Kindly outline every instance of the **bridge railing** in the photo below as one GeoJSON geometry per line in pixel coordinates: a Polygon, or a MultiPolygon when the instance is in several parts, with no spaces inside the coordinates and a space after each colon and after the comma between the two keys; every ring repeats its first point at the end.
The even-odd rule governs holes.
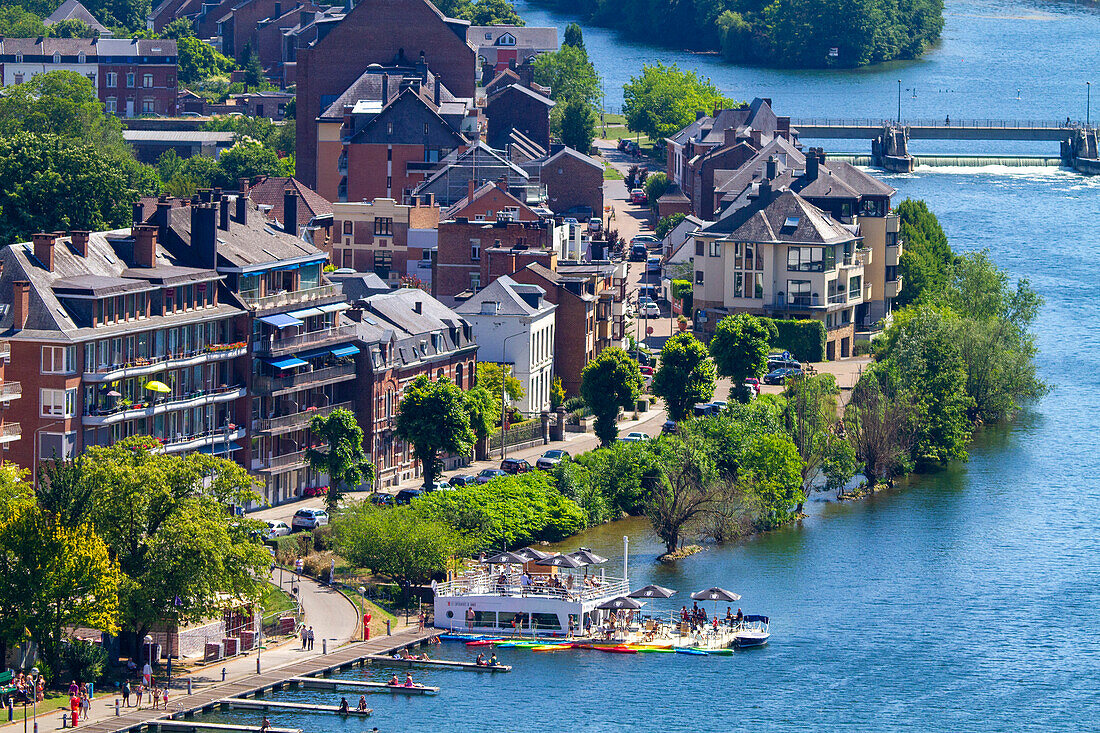
{"type": "MultiPolygon", "coordinates": [[[[923,118],[907,119],[903,118],[901,125],[913,127],[944,127],[955,128],[960,127],[1010,129],[1046,129],[1084,127],[1083,121],[1071,121],[1068,126],[1065,120],[1056,121],[1042,120],[951,119],[933,119],[923,118]]],[[[834,127],[878,127],[897,124],[896,119],[874,118],[801,118],[791,120],[791,125],[796,128],[801,126],[834,127]]],[[[1089,126],[1096,128],[1095,124],[1089,126]]]]}

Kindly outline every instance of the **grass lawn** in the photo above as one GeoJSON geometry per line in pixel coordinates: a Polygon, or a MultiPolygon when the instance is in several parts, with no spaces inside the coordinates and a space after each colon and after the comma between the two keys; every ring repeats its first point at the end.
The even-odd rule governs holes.
{"type": "Polygon", "coordinates": [[[620,114],[605,113],[602,118],[603,123],[609,125],[613,124],[618,125],[625,125],[625,116],[620,114]]]}
{"type": "MultiPolygon", "coordinates": [[[[65,694],[47,691],[43,702],[37,704],[37,713],[42,725],[49,729],[51,724],[46,721],[46,717],[61,709],[67,709],[69,705],[69,696],[65,694]]],[[[24,721],[24,709],[22,705],[15,705],[14,710],[14,721],[24,721]]],[[[34,710],[32,705],[27,705],[26,710],[26,720],[34,720],[34,710]]]]}
{"type": "Polygon", "coordinates": [[[632,140],[637,140],[640,146],[652,145],[650,139],[644,134],[634,132],[623,126],[609,126],[605,128],[601,126],[597,128],[597,132],[601,134],[603,139],[612,140],[618,140],[624,138],[632,140]]]}
{"type": "Polygon", "coordinates": [[[603,176],[605,180],[623,180],[623,175],[615,168],[609,164],[605,163],[604,166],[604,174],[603,176]]]}
{"type": "Polygon", "coordinates": [[[370,601],[365,599],[358,593],[357,588],[341,585],[341,588],[357,607],[360,617],[365,613],[369,613],[371,617],[370,628],[372,637],[385,634],[385,622],[388,618],[393,626],[399,625],[397,616],[388,612],[370,601]]]}
{"type": "Polygon", "coordinates": [[[273,614],[279,614],[296,611],[297,604],[294,598],[289,594],[271,584],[265,584],[263,589],[262,600],[263,615],[267,617],[273,614]]]}

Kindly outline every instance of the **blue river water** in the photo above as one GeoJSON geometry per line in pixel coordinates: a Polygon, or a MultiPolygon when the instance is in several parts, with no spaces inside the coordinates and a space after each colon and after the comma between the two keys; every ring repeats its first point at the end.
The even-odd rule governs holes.
{"type": "MultiPolygon", "coordinates": [[[[968,460],[909,480],[866,501],[838,503],[816,496],[803,523],[743,543],[711,548],[669,567],[655,562],[661,550],[644,521],[635,519],[597,528],[574,540],[610,557],[609,574],[619,574],[623,535],[629,535],[632,585],[654,582],[681,590],[680,596],[648,610],[677,608],[691,591],[718,584],[742,594],[744,611],[771,616],[773,637],[768,647],[724,657],[499,651],[513,673],[485,675],[451,671],[419,671],[416,681],[443,687],[438,697],[366,696],[375,713],[368,721],[274,713],[271,722],[326,733],[353,731],[545,731],[549,732],[790,730],[1037,731],[1095,729],[1100,675],[1100,484],[1100,327],[1100,177],[1089,179],[1062,168],[919,168],[914,174],[886,176],[900,195],[928,200],[958,251],[986,248],[1012,278],[1027,278],[1046,300],[1038,324],[1042,376],[1055,390],[1010,423],[980,430],[968,460]]],[[[607,83],[608,95],[644,62],[660,59],[699,69],[737,97],[771,96],[783,114],[845,116],[889,115],[896,104],[896,79],[917,90],[914,116],[1083,118],[1084,80],[1100,68],[1100,12],[1068,4],[949,0],[943,45],[919,61],[845,73],[775,71],[724,66],[712,58],[634,45],[603,29],[585,28],[586,43],[607,83]]],[[[528,23],[564,26],[568,20],[525,6],[528,23]]],[[[280,698],[336,703],[331,692],[280,692],[280,698]]],[[[463,645],[447,644],[433,652],[442,658],[473,658],[463,645]]],[[[256,713],[219,713],[219,720],[258,723],[256,713]]],[[[352,678],[387,679],[387,671],[354,671],[352,678]]]]}

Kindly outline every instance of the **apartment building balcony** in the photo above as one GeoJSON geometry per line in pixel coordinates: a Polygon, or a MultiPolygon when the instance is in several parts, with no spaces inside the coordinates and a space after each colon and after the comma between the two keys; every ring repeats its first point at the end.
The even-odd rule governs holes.
{"type": "Polygon", "coordinates": [[[897,244],[893,245],[887,245],[885,249],[885,266],[898,266],[902,249],[900,245],[897,244]]]}
{"type": "Polygon", "coordinates": [[[851,274],[860,274],[852,271],[863,268],[872,263],[872,251],[868,249],[855,252],[851,255],[843,259],[838,265],[840,269],[851,274]]]}
{"type": "Polygon", "coordinates": [[[246,437],[246,431],[239,426],[228,430],[223,428],[209,430],[194,434],[173,436],[162,442],[163,450],[167,453],[180,453],[199,449],[217,444],[242,440],[246,437]]]}
{"type": "Polygon", "coordinates": [[[253,461],[252,470],[265,475],[284,473],[293,470],[306,467],[308,463],[305,450],[301,450],[260,459],[253,461]]]}
{"type": "Polygon", "coordinates": [[[771,302],[765,301],[764,308],[768,310],[791,310],[824,309],[828,308],[829,303],[817,295],[801,295],[787,296],[783,294],[777,294],[771,302]]]}
{"type": "Polygon", "coordinates": [[[244,385],[234,385],[211,390],[201,390],[165,399],[136,404],[119,404],[113,407],[101,408],[92,407],[87,409],[81,421],[86,426],[102,426],[115,424],[130,419],[135,419],[163,414],[168,412],[227,402],[246,396],[247,391],[244,385]]]}
{"type": "Polygon", "coordinates": [[[275,356],[306,347],[319,347],[350,340],[355,337],[356,329],[355,325],[345,325],[315,331],[254,342],[254,352],[258,354],[275,356]]]}
{"type": "Polygon", "coordinates": [[[253,387],[255,392],[275,396],[283,394],[299,389],[317,387],[337,382],[350,380],[356,378],[356,366],[354,362],[281,377],[272,377],[258,374],[254,379],[253,387]]]}
{"type": "Polygon", "coordinates": [[[253,422],[254,429],[257,433],[265,435],[276,435],[304,428],[308,425],[311,419],[316,416],[326,416],[338,409],[354,410],[353,403],[349,401],[335,404],[324,407],[307,409],[289,415],[257,420],[253,422]]]}
{"type": "Polygon", "coordinates": [[[873,294],[873,284],[869,282],[865,282],[863,289],[863,302],[869,302],[874,299],[873,294]]]}
{"type": "Polygon", "coordinates": [[[82,377],[85,382],[94,383],[113,382],[126,378],[153,374],[167,369],[188,367],[236,358],[247,354],[247,344],[243,342],[221,344],[212,344],[199,349],[182,352],[175,352],[147,358],[140,358],[128,363],[108,365],[102,364],[93,369],[85,369],[82,377]]]}
{"type": "Polygon", "coordinates": [[[406,163],[406,174],[421,173],[428,173],[434,171],[441,165],[439,161],[432,162],[430,161],[417,161],[413,160],[406,163]]]}
{"type": "Polygon", "coordinates": [[[21,423],[5,423],[0,426],[0,444],[7,444],[20,439],[21,435],[21,423]]]}
{"type": "Polygon", "coordinates": [[[329,284],[316,287],[293,291],[285,291],[264,296],[242,295],[247,305],[255,311],[261,312],[296,306],[302,304],[319,304],[323,302],[334,302],[342,300],[342,287],[338,284],[329,284]]]}
{"type": "Polygon", "coordinates": [[[888,213],[885,218],[886,226],[885,230],[889,233],[898,233],[900,230],[900,218],[898,214],[894,213],[888,213]]]}
{"type": "Polygon", "coordinates": [[[22,394],[22,386],[20,382],[16,381],[6,381],[0,385],[0,402],[5,404],[14,399],[18,399],[22,394]]]}
{"type": "Polygon", "coordinates": [[[0,345],[0,358],[6,360],[10,359],[10,342],[2,342],[0,345]]]}
{"type": "Polygon", "coordinates": [[[886,282],[884,286],[884,298],[897,298],[902,288],[902,278],[899,277],[895,280],[886,282]]]}

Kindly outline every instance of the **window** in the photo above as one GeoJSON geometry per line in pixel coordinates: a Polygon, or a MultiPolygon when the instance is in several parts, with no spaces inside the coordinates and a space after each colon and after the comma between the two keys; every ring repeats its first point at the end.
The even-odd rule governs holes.
{"type": "Polygon", "coordinates": [[[23,56],[21,53],[17,53],[15,59],[16,63],[23,63],[23,56]]]}
{"type": "Polygon", "coordinates": [[[117,86],[117,72],[106,72],[106,87],[113,88],[117,86]]]}
{"type": "Polygon", "coordinates": [[[704,256],[705,252],[705,244],[703,240],[696,240],[695,245],[695,254],[700,257],[704,256]]]}
{"type": "Polygon", "coordinates": [[[57,52],[55,52],[53,56],[53,63],[58,64],[62,63],[61,62],[61,54],[57,52]]]}
{"type": "Polygon", "coordinates": [[[148,88],[153,88],[153,74],[143,74],[143,87],[148,88]]]}
{"type": "Polygon", "coordinates": [[[14,78],[16,84],[22,84],[24,81],[24,73],[15,73],[14,78]]]}
{"type": "Polygon", "coordinates": [[[480,273],[470,273],[470,286],[471,290],[476,291],[480,289],[480,273]]]}
{"type": "Polygon", "coordinates": [[[424,134],[427,135],[429,134],[429,123],[425,121],[424,126],[424,134]]]}
{"type": "Polygon", "coordinates": [[[695,284],[700,285],[704,284],[704,275],[703,271],[695,271],[695,284]]]}
{"type": "Polygon", "coordinates": [[[86,62],[86,56],[84,52],[83,51],[78,54],[78,63],[81,64],[85,64],[86,62]]]}
{"type": "Polygon", "coordinates": [[[471,251],[470,258],[473,261],[480,261],[480,239],[470,239],[470,247],[471,251]]]}
{"type": "Polygon", "coordinates": [[[392,135],[393,133],[393,122],[391,121],[387,123],[387,134],[392,135]]]}
{"type": "Polygon", "coordinates": [[[41,370],[43,374],[63,374],[75,371],[75,346],[43,346],[41,353],[41,370]]]}
{"type": "Polygon", "coordinates": [[[376,251],[374,254],[374,271],[381,278],[386,279],[390,276],[392,268],[392,252],[388,251],[376,251]]]}
{"type": "Polygon", "coordinates": [[[850,298],[859,298],[862,294],[862,280],[861,276],[852,276],[849,280],[848,285],[850,298]]]}
{"type": "Polygon", "coordinates": [[[344,235],[352,235],[352,230],[353,224],[351,220],[345,220],[342,224],[342,230],[344,235]]]}
{"type": "Polygon", "coordinates": [[[40,400],[41,416],[65,418],[74,416],[76,410],[77,388],[70,389],[40,389],[40,400]]]}
{"type": "Polygon", "coordinates": [[[711,242],[710,251],[710,257],[719,257],[721,253],[721,244],[717,241],[713,241],[715,242],[711,242]]]}
{"type": "Polygon", "coordinates": [[[38,459],[42,460],[73,458],[75,453],[76,432],[66,433],[42,433],[39,437],[39,450],[38,459]]]}
{"type": "Polygon", "coordinates": [[[794,305],[807,306],[814,304],[811,292],[811,282],[807,280],[788,280],[788,298],[790,303],[794,305]]]}
{"type": "Polygon", "coordinates": [[[135,73],[127,73],[126,78],[126,84],[127,88],[133,88],[135,84],[135,73]]]}
{"type": "Polygon", "coordinates": [[[142,112],[147,114],[151,114],[155,112],[155,100],[151,99],[144,99],[142,102],[142,112]]]}
{"type": "Polygon", "coordinates": [[[787,271],[812,272],[824,272],[825,268],[825,253],[823,247],[788,247],[787,271]]]}

